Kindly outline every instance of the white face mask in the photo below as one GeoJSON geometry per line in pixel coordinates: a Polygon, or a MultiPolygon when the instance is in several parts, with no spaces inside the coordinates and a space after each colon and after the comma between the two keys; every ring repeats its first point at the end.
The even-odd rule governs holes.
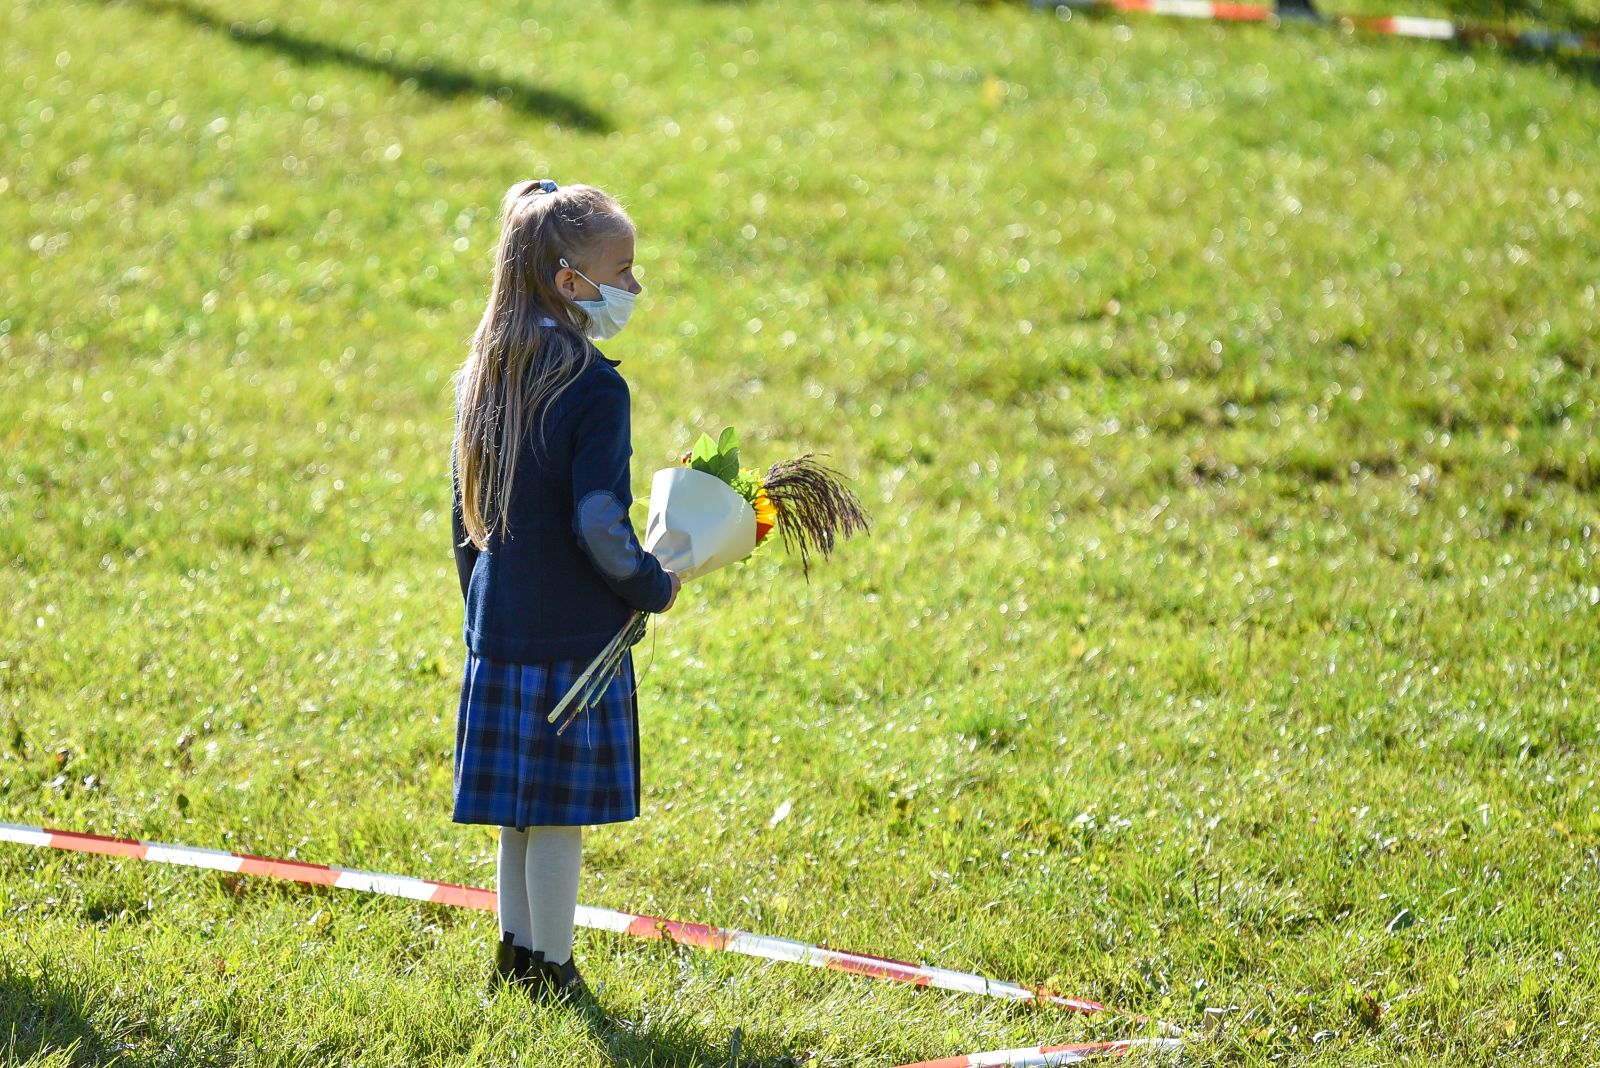
{"type": "Polygon", "coordinates": [[[574,301],[588,314],[589,322],[586,332],[591,339],[602,340],[613,337],[621,331],[631,316],[635,300],[635,294],[619,288],[595,282],[574,267],[564,257],[559,260],[562,267],[568,267],[600,291],[603,299],[596,301],[574,301]]]}

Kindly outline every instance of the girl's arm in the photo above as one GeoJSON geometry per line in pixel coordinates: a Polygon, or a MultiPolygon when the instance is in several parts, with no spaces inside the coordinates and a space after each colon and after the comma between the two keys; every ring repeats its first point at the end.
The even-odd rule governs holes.
{"type": "Polygon", "coordinates": [[[459,486],[456,476],[456,464],[452,451],[452,532],[454,556],[463,600],[466,600],[469,586],[474,567],[480,551],[468,541],[463,519],[459,486]]]}
{"type": "Polygon", "coordinates": [[[631,498],[629,460],[631,453],[629,397],[626,383],[615,373],[596,374],[587,393],[574,412],[572,478],[574,510],[573,528],[580,544],[604,581],[624,602],[637,611],[662,612],[672,603],[674,592],[672,579],[653,555],[641,549],[628,517],[631,498]]]}

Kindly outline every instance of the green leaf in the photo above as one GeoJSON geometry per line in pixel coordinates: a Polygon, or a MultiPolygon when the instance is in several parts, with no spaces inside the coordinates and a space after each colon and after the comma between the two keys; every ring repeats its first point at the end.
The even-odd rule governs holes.
{"type": "Polygon", "coordinates": [[[718,439],[714,440],[703,433],[696,442],[691,453],[690,468],[712,475],[731,485],[733,480],[740,472],[740,466],[737,433],[732,426],[723,429],[718,439]]]}
{"type": "Polygon", "coordinates": [[[702,433],[694,445],[691,457],[691,461],[701,461],[710,462],[715,459],[719,451],[717,442],[708,435],[702,433]]]}

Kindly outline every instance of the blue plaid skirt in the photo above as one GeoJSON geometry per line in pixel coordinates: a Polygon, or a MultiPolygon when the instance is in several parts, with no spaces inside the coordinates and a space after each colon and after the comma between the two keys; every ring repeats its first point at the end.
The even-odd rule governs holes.
{"type": "Polygon", "coordinates": [[[640,792],[639,732],[633,666],[630,654],[598,703],[558,736],[546,717],[588,665],[577,661],[517,665],[467,653],[456,726],[453,821],[515,827],[588,825],[632,820],[638,815],[640,792]]]}

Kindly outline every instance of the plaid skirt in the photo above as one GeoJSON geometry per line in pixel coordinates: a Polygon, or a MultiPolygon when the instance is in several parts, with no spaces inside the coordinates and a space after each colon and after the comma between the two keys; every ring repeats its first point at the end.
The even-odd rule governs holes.
{"type": "Polygon", "coordinates": [[[576,661],[516,665],[467,653],[456,726],[453,821],[515,827],[588,825],[632,820],[639,812],[640,786],[638,718],[632,655],[625,657],[621,673],[610,682],[600,702],[559,735],[546,719],[588,664],[576,661]]]}

